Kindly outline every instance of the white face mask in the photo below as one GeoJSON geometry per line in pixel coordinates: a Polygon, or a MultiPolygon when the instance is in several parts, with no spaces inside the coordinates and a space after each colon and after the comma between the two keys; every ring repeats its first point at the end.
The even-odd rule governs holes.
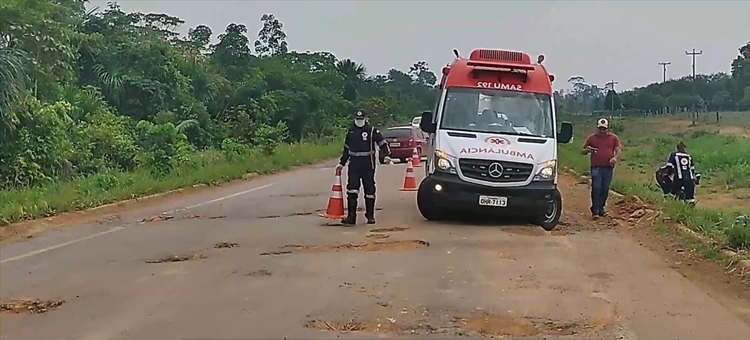
{"type": "Polygon", "coordinates": [[[361,128],[362,127],[365,125],[365,120],[363,119],[355,119],[354,123],[355,123],[356,126],[361,128]]]}

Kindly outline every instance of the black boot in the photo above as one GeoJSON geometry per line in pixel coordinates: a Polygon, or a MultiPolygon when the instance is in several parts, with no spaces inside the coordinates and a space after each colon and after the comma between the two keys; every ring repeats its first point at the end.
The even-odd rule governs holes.
{"type": "Polygon", "coordinates": [[[357,196],[347,195],[347,216],[341,220],[341,223],[347,225],[356,225],[357,215],[357,196]]]}
{"type": "Polygon", "coordinates": [[[373,198],[365,198],[365,206],[366,210],[365,212],[365,216],[367,220],[367,224],[375,224],[376,222],[374,217],[375,205],[375,199],[373,198]]]}

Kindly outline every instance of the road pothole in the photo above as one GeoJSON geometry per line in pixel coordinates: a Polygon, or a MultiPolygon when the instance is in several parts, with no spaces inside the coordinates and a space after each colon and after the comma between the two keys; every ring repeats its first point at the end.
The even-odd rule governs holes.
{"type": "Polygon", "coordinates": [[[272,195],[272,197],[284,197],[299,198],[314,197],[318,197],[322,195],[321,193],[304,193],[300,194],[286,194],[272,195]]]}
{"type": "Polygon", "coordinates": [[[141,222],[155,222],[166,221],[174,219],[174,216],[168,215],[155,215],[142,219],[141,222]]]}
{"type": "Polygon", "coordinates": [[[160,215],[156,215],[145,218],[140,221],[142,223],[151,223],[155,222],[168,221],[178,219],[182,220],[185,219],[223,219],[227,217],[222,215],[220,216],[210,216],[188,215],[182,216],[178,218],[168,214],[162,214],[160,215]]]}
{"type": "Polygon", "coordinates": [[[228,216],[223,215],[215,216],[207,216],[191,215],[187,215],[179,218],[180,219],[207,219],[211,220],[216,219],[224,219],[228,216]]]}
{"type": "Polygon", "coordinates": [[[533,227],[529,226],[527,227],[502,227],[501,230],[508,233],[513,234],[527,236],[561,236],[572,235],[576,233],[563,229],[558,229],[551,231],[546,231],[538,227],[533,227]]]}
{"type": "Polygon", "coordinates": [[[370,232],[376,233],[393,232],[398,232],[403,231],[408,229],[410,228],[402,227],[392,227],[390,228],[375,228],[370,230],[370,232]]]}
{"type": "Polygon", "coordinates": [[[245,273],[245,276],[251,276],[255,277],[266,276],[271,276],[272,274],[271,272],[265,269],[261,269],[254,271],[245,273]]]}
{"type": "Polygon", "coordinates": [[[341,332],[362,331],[368,329],[368,325],[366,323],[350,319],[349,321],[343,322],[337,322],[321,320],[313,320],[306,322],[305,327],[310,328],[333,331],[341,332]]]}
{"type": "Polygon", "coordinates": [[[389,237],[391,235],[383,234],[370,234],[366,236],[366,238],[375,239],[384,239],[389,237]]]}
{"type": "Polygon", "coordinates": [[[63,300],[38,300],[16,299],[8,302],[0,304],[0,312],[19,314],[23,313],[36,314],[41,314],[55,309],[66,302],[63,300]]]}
{"type": "Polygon", "coordinates": [[[194,253],[187,255],[172,255],[157,259],[146,260],[145,262],[153,264],[156,263],[164,263],[181,262],[195,260],[204,259],[208,257],[200,253],[194,253]]]}
{"type": "Polygon", "coordinates": [[[233,242],[220,242],[215,245],[214,248],[219,249],[233,248],[238,246],[238,244],[233,242]]]}
{"type": "MultiPolygon", "coordinates": [[[[361,212],[365,211],[366,210],[362,207],[358,207],[356,211],[361,212]]],[[[376,207],[375,209],[376,211],[380,211],[384,209],[381,207],[376,207]]]]}
{"type": "Polygon", "coordinates": [[[614,275],[609,273],[601,272],[596,272],[598,273],[594,273],[587,275],[590,277],[599,280],[608,280],[612,279],[614,275]]]}
{"type": "Polygon", "coordinates": [[[304,216],[306,216],[314,214],[314,212],[294,212],[294,213],[283,215],[266,215],[258,217],[260,219],[273,219],[285,217],[304,216]]]}
{"type": "Polygon", "coordinates": [[[500,338],[510,337],[517,338],[539,336],[578,336],[591,328],[584,322],[563,322],[541,318],[519,317],[509,317],[485,314],[477,314],[469,317],[435,318],[423,318],[412,320],[398,320],[390,317],[372,320],[365,320],[354,318],[344,321],[336,321],[317,319],[306,321],[305,327],[326,331],[341,332],[366,332],[380,334],[405,335],[442,335],[467,337],[500,338]]]}
{"type": "Polygon", "coordinates": [[[518,317],[510,317],[495,315],[479,314],[467,318],[455,317],[453,321],[463,330],[480,335],[484,337],[522,337],[537,336],[541,335],[546,336],[564,336],[577,335],[587,328],[584,322],[563,322],[540,318],[518,317]]]}
{"type": "MultiPolygon", "coordinates": [[[[300,216],[306,216],[311,215],[325,211],[325,209],[320,209],[310,212],[306,211],[290,213],[291,214],[279,215],[266,215],[258,217],[260,219],[272,219],[289,217],[300,216]]],[[[358,208],[357,211],[361,212],[365,210],[362,208],[358,208]]],[[[380,207],[376,207],[376,210],[382,210],[382,208],[380,207]]]]}
{"type": "Polygon", "coordinates": [[[406,240],[402,241],[391,241],[371,242],[359,244],[344,244],[324,246],[316,245],[284,245],[279,251],[262,253],[259,255],[278,255],[294,253],[334,252],[357,251],[377,251],[400,250],[407,250],[424,248],[430,246],[429,242],[421,240],[406,240]]]}

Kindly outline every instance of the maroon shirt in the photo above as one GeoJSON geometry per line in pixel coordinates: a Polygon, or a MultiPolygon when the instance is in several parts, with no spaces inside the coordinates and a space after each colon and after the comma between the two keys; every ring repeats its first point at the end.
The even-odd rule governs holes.
{"type": "Polygon", "coordinates": [[[610,159],[614,157],[616,148],[620,147],[620,142],[618,137],[613,133],[609,132],[604,135],[594,134],[590,135],[585,142],[584,147],[590,146],[598,150],[590,153],[590,167],[611,167],[610,162],[609,164],[610,159]]]}

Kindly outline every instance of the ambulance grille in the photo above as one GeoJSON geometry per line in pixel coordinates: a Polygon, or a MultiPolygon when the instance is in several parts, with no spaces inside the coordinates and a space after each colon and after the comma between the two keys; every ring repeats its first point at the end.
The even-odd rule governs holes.
{"type": "Polygon", "coordinates": [[[467,177],[473,179],[496,183],[501,183],[524,182],[530,177],[533,170],[533,164],[503,161],[472,159],[459,159],[459,166],[462,174],[467,177]],[[502,167],[503,171],[501,176],[497,178],[490,177],[489,168],[492,163],[499,163],[502,167]]]}

